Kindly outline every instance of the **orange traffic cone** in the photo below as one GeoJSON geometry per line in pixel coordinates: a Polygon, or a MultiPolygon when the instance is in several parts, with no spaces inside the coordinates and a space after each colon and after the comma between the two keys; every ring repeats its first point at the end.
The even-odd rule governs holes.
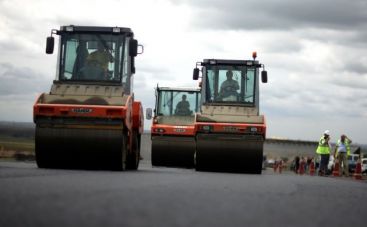
{"type": "Polygon", "coordinates": [[[313,160],[312,160],[309,167],[309,174],[310,176],[314,176],[315,172],[315,165],[313,160]]]}
{"type": "Polygon", "coordinates": [[[361,165],[361,161],[359,158],[356,165],[355,173],[353,174],[353,178],[357,180],[362,180],[361,167],[362,169],[361,165]]]}
{"type": "Polygon", "coordinates": [[[332,174],[334,176],[340,176],[339,169],[340,167],[339,162],[337,159],[334,164],[334,166],[332,174]]]}

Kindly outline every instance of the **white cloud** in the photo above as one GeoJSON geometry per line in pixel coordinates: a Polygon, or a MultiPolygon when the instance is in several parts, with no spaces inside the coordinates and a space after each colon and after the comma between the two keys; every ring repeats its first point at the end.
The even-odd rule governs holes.
{"type": "Polygon", "coordinates": [[[0,120],[32,121],[32,105],[38,93],[48,91],[56,72],[56,55],[45,55],[45,39],[53,28],[68,24],[131,27],[140,43],[144,45],[146,51],[136,59],[137,72],[134,77],[135,97],[143,102],[143,107],[154,107],[154,89],[158,83],[162,86],[196,86],[197,82],[192,80],[192,71],[196,62],[206,58],[250,59],[252,51],[257,51],[259,61],[265,64],[269,77],[269,84],[261,84],[261,111],[267,115],[268,136],[279,136],[297,139],[317,140],[321,133],[328,128],[337,134],[346,133],[356,142],[367,143],[364,133],[367,123],[367,31],[366,1],[335,0],[296,2],[288,0],[272,1],[239,0],[219,1],[197,0],[141,0],[133,1],[107,0],[103,1],[89,0],[72,1],[40,0],[29,1],[23,0],[1,0],[0,5],[0,78],[0,105],[8,108],[0,108],[0,120]]]}

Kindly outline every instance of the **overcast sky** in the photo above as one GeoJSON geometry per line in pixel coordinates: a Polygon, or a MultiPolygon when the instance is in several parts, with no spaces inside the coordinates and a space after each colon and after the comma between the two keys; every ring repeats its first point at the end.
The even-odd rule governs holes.
{"type": "MultiPolygon", "coordinates": [[[[206,58],[239,59],[250,59],[252,51],[257,51],[259,61],[265,64],[269,79],[268,84],[261,84],[260,109],[261,113],[266,115],[268,131],[267,136],[292,139],[317,141],[326,129],[330,130],[333,142],[343,133],[348,135],[355,143],[367,144],[367,0],[306,0],[302,1],[284,0],[223,0],[219,1],[201,0],[108,0],[101,1],[91,0],[0,0],[0,121],[32,121],[32,106],[37,96],[43,92],[48,92],[56,71],[56,55],[45,55],[45,40],[53,28],[59,29],[60,25],[117,26],[132,28],[139,43],[144,45],[145,53],[136,57],[136,71],[134,85],[135,97],[143,102],[144,107],[154,107],[154,88],[158,82],[160,86],[196,86],[197,82],[192,80],[192,72],[196,62],[206,58]]],[[[147,130],[150,123],[146,121],[147,130]]]]}

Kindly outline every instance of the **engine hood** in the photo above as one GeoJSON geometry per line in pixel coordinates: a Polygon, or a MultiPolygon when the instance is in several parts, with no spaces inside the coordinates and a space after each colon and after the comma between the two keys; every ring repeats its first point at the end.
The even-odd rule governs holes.
{"type": "Polygon", "coordinates": [[[195,120],[195,116],[158,116],[157,118],[158,124],[172,125],[185,126],[194,125],[195,120]]]}
{"type": "Polygon", "coordinates": [[[264,116],[259,114],[258,108],[245,107],[237,106],[206,106],[204,105],[200,114],[197,114],[197,122],[212,122],[235,123],[252,123],[259,124],[264,123],[264,116]]]}
{"type": "Polygon", "coordinates": [[[120,106],[124,106],[129,96],[130,95],[124,94],[124,90],[122,86],[95,85],[64,84],[52,84],[51,90],[49,94],[44,94],[40,97],[39,102],[46,104],[65,104],[104,105],[109,105],[120,106]]]}

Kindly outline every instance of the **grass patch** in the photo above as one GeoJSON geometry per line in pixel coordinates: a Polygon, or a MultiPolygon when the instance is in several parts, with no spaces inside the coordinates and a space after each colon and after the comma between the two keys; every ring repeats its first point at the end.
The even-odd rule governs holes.
{"type": "Polygon", "coordinates": [[[33,138],[9,137],[0,137],[0,151],[23,151],[34,152],[35,148],[34,140],[33,138]]]}

